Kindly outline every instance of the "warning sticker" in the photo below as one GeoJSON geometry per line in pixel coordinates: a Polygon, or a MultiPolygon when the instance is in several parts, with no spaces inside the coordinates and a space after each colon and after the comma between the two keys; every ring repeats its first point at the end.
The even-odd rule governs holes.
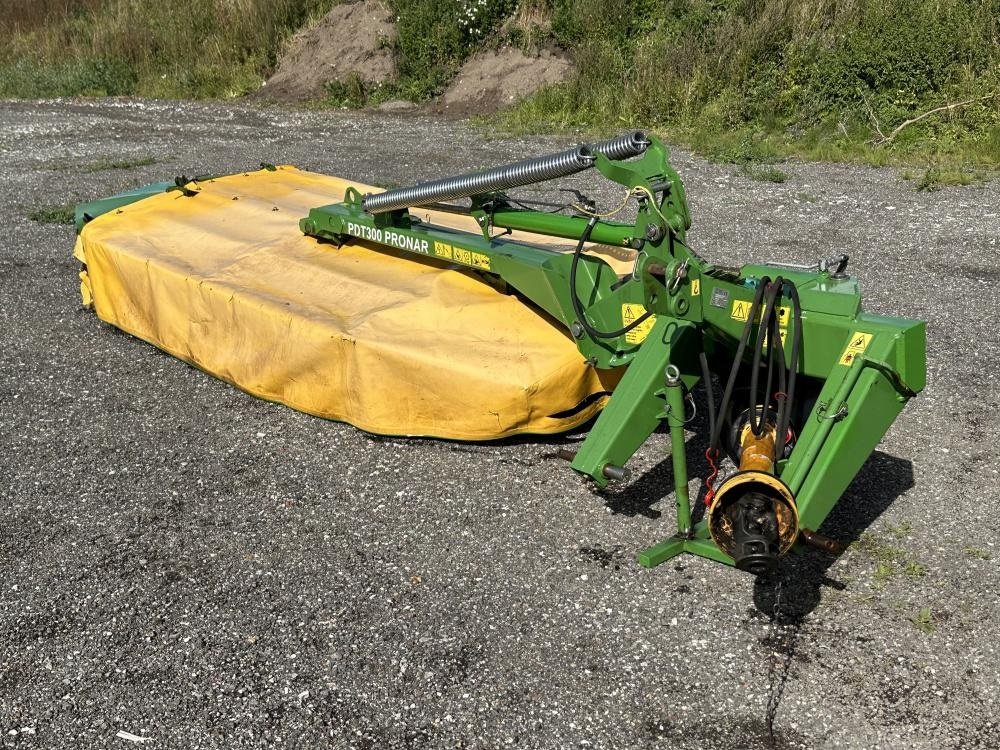
{"type": "Polygon", "coordinates": [[[700,296],[700,279],[691,279],[691,296],[700,296]]]}
{"type": "Polygon", "coordinates": [[[490,270],[491,268],[489,256],[481,253],[471,252],[471,265],[477,268],[485,270],[490,270]]]}
{"type": "MultiPolygon", "coordinates": [[[[733,300],[731,311],[731,318],[742,322],[746,322],[749,316],[752,305],[752,301],[737,300],[733,300]]],[[[777,310],[779,328],[786,328],[791,318],[792,308],[789,306],[779,306],[777,310]]],[[[762,303],[758,308],[756,319],[758,321],[762,318],[764,305],[762,303]]]]}
{"type": "Polygon", "coordinates": [[[438,242],[434,242],[434,252],[436,256],[444,258],[451,258],[458,262],[484,270],[491,271],[491,263],[488,255],[438,242]]]}
{"type": "MultiPolygon", "coordinates": [[[[625,338],[627,343],[634,344],[641,344],[649,334],[652,329],[655,322],[655,315],[651,315],[640,324],[626,333],[625,338]]],[[[647,311],[642,304],[633,304],[627,303],[622,305],[622,318],[624,327],[632,324],[647,311]]]]}
{"type": "Polygon", "coordinates": [[[850,365],[855,361],[856,357],[864,352],[867,348],[873,336],[872,334],[857,332],[853,332],[839,361],[840,365],[850,365]]]}
{"type": "Polygon", "coordinates": [[[752,304],[750,301],[738,300],[733,300],[731,311],[731,318],[740,321],[745,322],[748,320],[752,304]]]}

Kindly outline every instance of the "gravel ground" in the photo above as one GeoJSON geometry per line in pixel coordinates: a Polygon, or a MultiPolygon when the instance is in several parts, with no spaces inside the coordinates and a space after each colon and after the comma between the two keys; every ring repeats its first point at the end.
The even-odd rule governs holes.
{"type": "Polygon", "coordinates": [[[255,399],[105,325],[80,309],[70,226],[34,223],[27,214],[41,207],[89,199],[174,174],[238,171],[268,160],[379,182],[402,184],[550,150],[565,140],[497,138],[452,121],[217,105],[111,101],[0,103],[1,183],[7,206],[0,216],[0,493],[0,741],[7,747],[129,747],[119,730],[152,739],[153,748],[311,747],[368,748],[995,748],[1000,746],[997,473],[992,455],[1000,439],[997,380],[1000,183],[920,193],[890,169],[792,163],[785,184],[753,182],[732,166],[711,164],[678,149],[674,159],[687,184],[700,252],[719,261],[805,260],[846,250],[866,293],[867,310],[929,320],[929,385],[894,425],[822,530],[856,544],[836,560],[811,552],[786,564],[776,612],[774,587],[703,559],[686,557],[651,571],[638,568],[631,554],[670,533],[673,516],[665,435],[655,435],[634,458],[634,484],[604,496],[592,491],[551,455],[564,438],[474,444],[380,438],[255,399]],[[156,164],[112,169],[110,162],[150,157],[156,164]]]}

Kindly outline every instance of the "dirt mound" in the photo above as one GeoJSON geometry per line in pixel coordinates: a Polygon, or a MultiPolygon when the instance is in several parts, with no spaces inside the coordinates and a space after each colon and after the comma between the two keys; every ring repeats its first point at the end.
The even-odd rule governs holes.
{"type": "Polygon", "coordinates": [[[294,35],[273,76],[263,85],[258,96],[276,101],[293,102],[318,98],[324,95],[327,82],[346,79],[354,73],[367,83],[380,83],[395,77],[395,66],[391,46],[396,34],[392,13],[381,0],[363,0],[359,2],[337,5],[317,24],[299,31],[294,35]]]}
{"type": "Polygon", "coordinates": [[[494,112],[531,94],[543,86],[565,80],[573,66],[566,57],[544,50],[536,56],[529,56],[514,48],[505,48],[498,51],[486,51],[475,54],[467,61],[439,101],[438,106],[441,111],[451,114],[480,114],[494,112]]]}

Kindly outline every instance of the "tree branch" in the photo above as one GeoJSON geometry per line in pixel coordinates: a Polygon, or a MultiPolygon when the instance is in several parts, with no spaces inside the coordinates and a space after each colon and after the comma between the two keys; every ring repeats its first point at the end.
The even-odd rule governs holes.
{"type": "Polygon", "coordinates": [[[909,126],[921,121],[929,116],[939,112],[952,110],[964,106],[996,97],[998,92],[993,92],[986,95],[958,102],[949,103],[932,109],[910,119],[906,120],[896,127],[887,135],[883,133],[871,108],[868,104],[869,113],[879,137],[871,142],[875,147],[889,145],[903,129],[909,126]]]}

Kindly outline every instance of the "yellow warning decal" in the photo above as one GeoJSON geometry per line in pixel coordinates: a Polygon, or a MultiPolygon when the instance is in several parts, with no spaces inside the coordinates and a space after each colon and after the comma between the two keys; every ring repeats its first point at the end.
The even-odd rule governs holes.
{"type": "Polygon", "coordinates": [[[867,348],[873,336],[872,334],[857,332],[853,332],[839,361],[840,365],[850,365],[855,361],[856,357],[864,352],[867,348]]]}
{"type": "MultiPolygon", "coordinates": [[[[733,300],[731,310],[731,318],[742,322],[746,322],[749,316],[752,305],[752,301],[738,300],[733,300]]],[[[791,318],[792,308],[789,306],[779,306],[777,310],[779,327],[786,329],[791,318]]],[[[763,314],[764,305],[762,303],[758,308],[756,319],[759,322],[763,314]]]]}
{"type": "Polygon", "coordinates": [[[444,243],[434,242],[434,252],[437,257],[451,258],[458,262],[488,271],[492,269],[489,256],[485,254],[472,251],[457,247],[453,247],[444,243]]]}
{"type": "Polygon", "coordinates": [[[700,296],[700,279],[691,279],[691,296],[700,296]]]}
{"type": "Polygon", "coordinates": [[[748,320],[752,305],[751,301],[737,300],[734,299],[732,303],[731,314],[732,319],[744,322],[748,320]]]}
{"type": "MultiPolygon", "coordinates": [[[[655,322],[655,315],[651,315],[640,324],[626,333],[625,338],[627,343],[634,344],[641,344],[649,334],[652,329],[655,322]]],[[[634,304],[626,303],[622,305],[622,318],[624,327],[632,324],[647,311],[642,304],[634,304]]]]}
{"type": "Polygon", "coordinates": [[[490,270],[491,268],[489,256],[481,253],[473,252],[471,254],[471,265],[477,268],[485,270],[490,270]]]}

